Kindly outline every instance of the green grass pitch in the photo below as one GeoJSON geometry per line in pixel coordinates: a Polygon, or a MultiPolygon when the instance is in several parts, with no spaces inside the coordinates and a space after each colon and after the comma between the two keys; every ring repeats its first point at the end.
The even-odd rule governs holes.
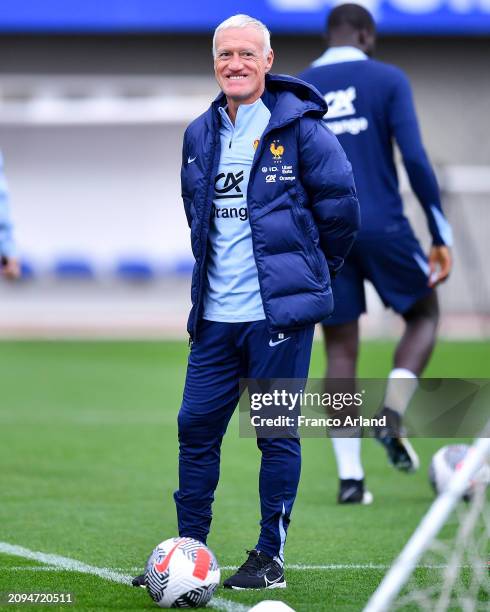
{"type": "MultiPolygon", "coordinates": [[[[177,534],[172,494],[177,484],[176,416],[181,396],[187,353],[186,342],[1,342],[0,347],[0,541],[132,574],[158,542],[177,534]]],[[[249,606],[263,599],[281,599],[297,610],[361,610],[386,571],[378,566],[389,566],[433,500],[427,481],[427,467],[432,453],[446,442],[442,440],[415,440],[423,468],[414,476],[401,475],[388,466],[383,451],[371,440],[364,441],[363,454],[369,487],[376,500],[370,507],[338,507],[335,502],[337,482],[331,444],[324,439],[303,440],[304,457],[302,478],[288,538],[286,563],[293,564],[343,566],[332,569],[288,569],[288,590],[249,593],[218,590],[219,597],[249,606]]],[[[257,488],[259,453],[253,440],[238,438],[237,419],[232,420],[223,448],[221,481],[216,496],[213,527],[209,542],[222,566],[237,566],[256,542],[259,511],[257,488]]],[[[144,590],[111,583],[98,577],[67,571],[46,571],[46,565],[0,553],[0,592],[74,592],[76,610],[98,610],[155,608],[144,590]]],[[[482,342],[439,342],[426,376],[487,377],[490,360],[490,346],[482,342]]],[[[389,371],[393,346],[390,342],[365,342],[361,355],[360,375],[382,378],[389,371]]],[[[324,366],[321,343],[316,343],[310,375],[321,376],[324,366]]],[[[416,578],[422,583],[431,582],[430,570],[418,569],[416,578]]],[[[1,610],[15,608],[4,603],[1,610]]],[[[71,608],[50,606],[50,610],[71,608]]]]}

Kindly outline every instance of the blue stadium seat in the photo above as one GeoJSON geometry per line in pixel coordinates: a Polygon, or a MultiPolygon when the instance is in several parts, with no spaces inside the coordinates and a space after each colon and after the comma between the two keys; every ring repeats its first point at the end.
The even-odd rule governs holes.
{"type": "Polygon", "coordinates": [[[56,276],[62,279],[93,279],[95,275],[92,265],[86,259],[69,258],[71,259],[62,259],[57,262],[54,267],[54,272],[56,276]]]}
{"type": "Polygon", "coordinates": [[[29,261],[24,258],[21,258],[20,262],[21,270],[21,276],[22,280],[32,280],[36,275],[35,269],[34,269],[33,265],[29,261]]]}
{"type": "Polygon", "coordinates": [[[193,260],[187,258],[183,259],[177,261],[174,266],[173,272],[180,276],[189,276],[192,272],[194,264],[193,260]]]}
{"type": "Polygon", "coordinates": [[[128,259],[119,262],[116,267],[116,275],[123,280],[136,281],[149,281],[154,279],[156,275],[154,267],[147,261],[144,260],[128,259]]]}

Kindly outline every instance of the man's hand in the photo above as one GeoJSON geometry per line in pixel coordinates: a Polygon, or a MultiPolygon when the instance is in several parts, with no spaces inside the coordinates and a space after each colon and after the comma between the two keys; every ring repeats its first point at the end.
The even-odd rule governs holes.
{"type": "Polygon", "coordinates": [[[450,249],[446,246],[433,246],[430,251],[429,256],[429,262],[430,272],[428,286],[433,287],[445,281],[448,277],[452,268],[452,257],[450,249]]]}
{"type": "Polygon", "coordinates": [[[10,280],[15,280],[20,278],[21,272],[19,261],[15,258],[2,256],[1,259],[1,275],[10,280]]]}

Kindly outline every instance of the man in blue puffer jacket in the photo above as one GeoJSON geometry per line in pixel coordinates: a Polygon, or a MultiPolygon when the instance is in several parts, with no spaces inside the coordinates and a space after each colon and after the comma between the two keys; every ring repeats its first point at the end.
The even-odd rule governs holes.
{"type": "MultiPolygon", "coordinates": [[[[267,75],[274,59],[268,30],[261,22],[244,15],[235,15],[216,28],[213,44],[215,73],[222,92],[207,111],[185,130],[182,164],[182,192],[196,262],[192,282],[192,308],[188,323],[191,345],[183,400],[178,419],[180,452],[179,457],[179,488],[175,495],[180,536],[206,542],[211,522],[211,507],[219,476],[220,449],[223,436],[239,398],[239,379],[305,379],[308,373],[314,326],[333,311],[330,277],[339,271],[359,227],[359,209],[350,165],[339,143],[321,120],[328,108],[316,89],[292,77],[267,75]]],[[[223,584],[231,588],[278,588],[286,586],[283,568],[285,538],[300,475],[300,443],[297,435],[286,438],[257,438],[262,457],[259,485],[262,521],[258,543],[239,570],[223,584]]]]}

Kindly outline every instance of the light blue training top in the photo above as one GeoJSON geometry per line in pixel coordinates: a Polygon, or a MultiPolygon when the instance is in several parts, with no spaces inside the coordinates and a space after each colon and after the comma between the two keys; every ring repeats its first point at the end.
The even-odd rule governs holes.
{"type": "Polygon", "coordinates": [[[224,108],[219,108],[221,121],[220,129],[221,151],[218,173],[214,180],[215,187],[210,226],[208,250],[207,285],[204,303],[203,319],[220,322],[244,322],[261,320],[265,318],[259,286],[257,269],[254,256],[247,204],[247,190],[252,163],[257,145],[269,121],[271,113],[260,98],[252,104],[241,104],[238,109],[234,126],[224,108]]]}
{"type": "Polygon", "coordinates": [[[3,157],[0,151],[0,256],[13,257],[15,254],[15,246],[13,236],[13,225],[10,213],[7,185],[3,170],[3,157]]]}

